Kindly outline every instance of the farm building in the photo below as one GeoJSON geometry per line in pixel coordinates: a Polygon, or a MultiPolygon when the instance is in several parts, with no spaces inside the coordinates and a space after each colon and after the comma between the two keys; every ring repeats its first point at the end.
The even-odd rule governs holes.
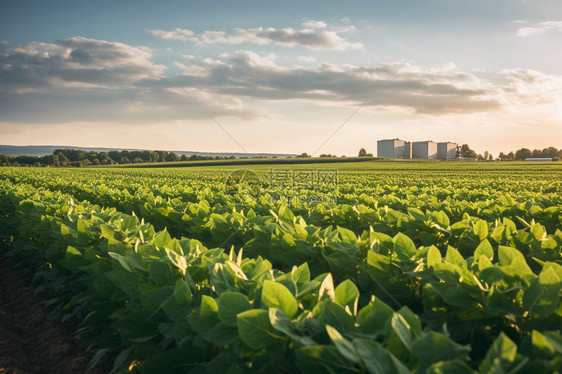
{"type": "Polygon", "coordinates": [[[534,162],[541,161],[552,161],[552,158],[527,158],[523,161],[536,161],[534,162]]]}
{"type": "Polygon", "coordinates": [[[404,157],[402,158],[407,159],[411,159],[412,157],[412,149],[411,142],[407,141],[406,141],[404,145],[404,154],[403,152],[404,157]]]}
{"type": "Polygon", "coordinates": [[[412,143],[412,159],[433,159],[437,158],[438,148],[437,142],[429,141],[418,141],[412,143]]]}
{"type": "Polygon", "coordinates": [[[411,143],[403,140],[397,139],[386,139],[384,140],[379,140],[377,143],[377,156],[395,159],[411,159],[411,143]]]}
{"type": "Polygon", "coordinates": [[[437,158],[440,159],[455,159],[457,151],[458,145],[457,143],[447,142],[440,142],[438,143],[437,144],[437,158]]]}

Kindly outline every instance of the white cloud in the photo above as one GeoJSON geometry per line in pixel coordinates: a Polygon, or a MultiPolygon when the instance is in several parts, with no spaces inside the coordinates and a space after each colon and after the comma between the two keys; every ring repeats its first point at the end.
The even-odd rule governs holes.
{"type": "Polygon", "coordinates": [[[194,34],[194,32],[186,29],[177,28],[171,31],[159,30],[147,30],[150,34],[161,39],[167,40],[188,41],[194,34]]]}
{"type": "Polygon", "coordinates": [[[440,72],[442,73],[449,72],[457,68],[456,64],[453,64],[455,63],[449,61],[449,62],[444,63],[433,67],[429,70],[432,72],[438,73],[440,72]]]}
{"type": "MultiPolygon", "coordinates": [[[[399,63],[365,66],[322,64],[310,67],[284,67],[277,65],[273,59],[265,59],[252,52],[242,51],[234,55],[218,59],[201,59],[192,63],[187,71],[177,77],[183,84],[205,88],[218,94],[249,98],[253,100],[267,101],[304,100],[321,104],[325,102],[354,106],[359,105],[399,67],[399,63]]],[[[429,69],[407,64],[392,78],[367,106],[374,107],[398,107],[421,113],[436,115],[456,113],[471,113],[496,111],[513,106],[521,107],[552,102],[555,92],[562,90],[562,77],[543,74],[526,69],[510,70],[493,73],[481,72],[477,75],[457,70],[456,65],[449,62],[429,69]]]]}
{"type": "MultiPolygon", "coordinates": [[[[235,117],[248,120],[272,116],[268,108],[282,102],[299,102],[310,106],[355,108],[366,100],[400,66],[399,62],[370,66],[341,65],[325,63],[309,66],[284,66],[277,62],[277,56],[244,51],[208,59],[185,54],[183,61],[174,63],[182,72],[172,77],[167,76],[152,60],[152,51],[148,48],[80,37],[74,37],[51,43],[30,42],[14,46],[0,42],[0,121],[19,123],[56,123],[110,121],[139,124],[194,119],[206,119],[207,115],[196,105],[186,92],[192,95],[215,117],[235,117]]],[[[523,110],[562,102],[562,77],[525,69],[514,69],[495,72],[479,71],[463,72],[450,61],[430,68],[407,64],[365,105],[365,110],[393,110],[430,115],[467,114],[523,110]]],[[[313,64],[311,56],[301,56],[300,60],[313,64]]]]}
{"type": "Polygon", "coordinates": [[[552,30],[562,31],[562,21],[544,21],[531,26],[520,27],[517,31],[517,35],[523,37],[535,34],[543,33],[547,31],[552,30]]]}
{"type": "Polygon", "coordinates": [[[312,63],[317,61],[317,59],[315,57],[311,56],[301,56],[297,58],[300,61],[308,63],[312,63]]]}
{"type": "MultiPolygon", "coordinates": [[[[73,37],[51,43],[29,42],[12,47],[5,43],[0,45],[0,121],[35,123],[62,123],[80,121],[118,121],[136,123],[144,123],[158,121],[170,121],[189,118],[207,118],[207,114],[203,112],[183,90],[179,90],[176,82],[163,74],[162,68],[152,62],[152,51],[145,47],[135,47],[121,43],[77,37],[73,37]]],[[[251,119],[268,115],[262,110],[245,108],[241,100],[230,95],[223,95],[188,86],[187,91],[215,116],[234,116],[240,118],[251,119]]]]}
{"type": "Polygon", "coordinates": [[[308,27],[300,30],[289,28],[281,28],[279,29],[271,27],[267,28],[262,27],[246,29],[242,28],[235,28],[232,32],[220,31],[204,31],[203,33],[195,35],[189,30],[177,29],[173,31],[155,30],[148,30],[152,35],[165,39],[169,39],[194,42],[200,45],[223,44],[237,44],[248,43],[262,45],[268,45],[272,44],[290,47],[295,47],[299,46],[314,50],[343,50],[362,49],[364,44],[356,42],[351,42],[344,38],[338,35],[338,32],[351,32],[355,30],[354,26],[347,26],[339,29],[327,30],[322,30],[318,28],[327,26],[324,22],[316,21],[307,21],[308,27]]]}
{"type": "Polygon", "coordinates": [[[321,21],[307,20],[302,23],[303,26],[307,28],[318,29],[326,28],[327,26],[327,24],[325,22],[321,21]]]}
{"type": "Polygon", "coordinates": [[[161,70],[151,62],[152,51],[145,47],[134,47],[123,43],[77,37],[72,37],[52,43],[29,42],[20,44],[12,48],[8,45],[1,45],[0,50],[0,91],[25,92],[39,92],[48,91],[55,87],[83,87],[123,85],[132,83],[158,74],[161,70]]]}
{"type": "Polygon", "coordinates": [[[357,30],[356,26],[352,25],[348,25],[344,26],[338,26],[332,27],[332,30],[339,33],[352,33],[357,32],[357,30]]]}

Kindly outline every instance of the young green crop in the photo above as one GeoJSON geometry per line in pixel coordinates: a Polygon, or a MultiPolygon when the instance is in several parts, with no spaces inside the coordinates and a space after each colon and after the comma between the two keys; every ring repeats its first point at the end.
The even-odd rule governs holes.
{"type": "MultiPolygon", "coordinates": [[[[73,323],[81,334],[98,348],[98,356],[115,351],[115,371],[166,372],[307,372],[315,370],[322,372],[553,372],[561,369],[562,204],[560,186],[562,170],[558,165],[422,163],[393,163],[341,164],[338,203],[288,205],[267,198],[277,191],[264,184],[261,197],[247,208],[235,205],[224,195],[222,183],[231,168],[136,170],[20,169],[0,168],[0,236],[11,246],[10,255],[35,273],[35,282],[58,307],[60,317],[73,323]]],[[[267,173],[265,165],[256,172],[267,173]]]]}

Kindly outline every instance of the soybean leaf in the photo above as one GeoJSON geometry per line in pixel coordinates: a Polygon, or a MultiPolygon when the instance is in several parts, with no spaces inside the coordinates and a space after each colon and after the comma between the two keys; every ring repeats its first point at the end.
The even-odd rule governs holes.
{"type": "Polygon", "coordinates": [[[360,310],[357,317],[357,321],[359,324],[359,328],[363,333],[377,335],[384,334],[386,322],[392,317],[394,312],[392,308],[390,307],[379,298],[375,298],[371,303],[360,310]]]}
{"type": "Polygon", "coordinates": [[[359,363],[360,361],[359,357],[352,343],[343,337],[336,329],[329,325],[326,325],[326,330],[331,340],[334,344],[338,350],[344,357],[353,362],[359,363]]]}
{"type": "Polygon", "coordinates": [[[417,254],[417,249],[413,241],[407,236],[399,232],[393,239],[394,246],[393,250],[397,257],[402,260],[408,260],[417,254]]]}
{"type": "Polygon", "coordinates": [[[310,347],[305,347],[301,348],[296,351],[297,357],[297,362],[302,372],[314,372],[323,369],[329,373],[340,372],[347,372],[351,373],[356,372],[362,372],[355,365],[340,354],[336,347],[327,345],[317,345],[310,347]]]}
{"type": "Polygon", "coordinates": [[[202,338],[218,346],[223,346],[233,344],[237,340],[238,336],[238,332],[236,328],[222,323],[218,323],[211,328],[207,330],[202,334],[202,338]]]}
{"type": "Polygon", "coordinates": [[[477,237],[478,236],[481,241],[487,238],[488,234],[488,227],[486,221],[482,220],[479,220],[474,226],[474,233],[477,237]]]}
{"type": "Polygon", "coordinates": [[[237,326],[240,339],[249,347],[256,350],[264,348],[274,343],[276,340],[283,339],[283,336],[279,334],[279,332],[273,328],[269,320],[269,314],[267,310],[261,309],[251,309],[237,315],[237,326]]]}
{"type": "Polygon", "coordinates": [[[200,366],[205,360],[206,356],[202,350],[197,347],[191,346],[189,347],[185,347],[175,348],[158,354],[143,362],[138,368],[141,374],[155,374],[162,373],[177,374],[184,373],[190,369],[200,366]]]}
{"type": "Polygon", "coordinates": [[[425,373],[430,374],[444,374],[448,373],[455,374],[473,374],[474,372],[468,364],[460,360],[452,360],[450,361],[444,361],[436,362],[426,369],[425,373]]]}
{"type": "Polygon", "coordinates": [[[449,263],[454,264],[462,268],[466,268],[467,266],[466,261],[459,252],[458,250],[450,246],[448,246],[446,254],[445,261],[449,263]]]}
{"type": "Polygon", "coordinates": [[[297,301],[292,293],[282,284],[267,280],[265,280],[263,286],[261,296],[262,305],[269,307],[277,308],[283,310],[287,316],[292,317],[297,313],[298,309],[297,301]]]}
{"type": "Polygon", "coordinates": [[[486,373],[495,372],[500,373],[504,372],[507,373],[515,360],[517,353],[517,345],[508,337],[502,332],[501,332],[487,352],[485,359],[481,363],[479,367],[481,372],[486,373]]]}
{"type": "Polygon", "coordinates": [[[479,259],[482,255],[485,255],[489,260],[493,260],[494,253],[493,249],[491,245],[487,239],[484,239],[478,246],[474,252],[474,256],[473,256],[475,260],[479,259]]]}
{"type": "Polygon", "coordinates": [[[348,279],[338,285],[335,290],[335,299],[337,303],[344,307],[347,305],[355,316],[357,313],[357,308],[359,296],[359,291],[356,285],[352,281],[348,279]]]}
{"type": "Polygon", "coordinates": [[[411,330],[409,325],[403,316],[395,312],[391,320],[391,327],[406,348],[410,349],[412,342],[412,335],[411,330]]]}
{"type": "Polygon", "coordinates": [[[187,282],[182,279],[178,279],[175,284],[174,289],[174,297],[177,302],[181,304],[190,304],[192,300],[192,295],[191,290],[187,282]]]}
{"type": "Polygon", "coordinates": [[[446,361],[462,357],[469,352],[469,348],[459,345],[444,335],[433,331],[431,331],[417,339],[412,343],[411,350],[412,354],[422,362],[427,365],[440,361],[446,361]]]}
{"type": "Polygon", "coordinates": [[[364,366],[370,374],[384,374],[392,372],[393,366],[391,361],[386,351],[377,341],[357,338],[353,339],[352,343],[364,366]]]}
{"type": "Polygon", "coordinates": [[[558,308],[560,299],[561,282],[556,273],[552,268],[546,268],[541,271],[538,278],[533,280],[529,288],[526,289],[523,296],[523,307],[527,310],[538,315],[546,315],[553,312],[558,308]]]}
{"type": "Polygon", "coordinates": [[[310,346],[318,344],[315,341],[308,337],[299,335],[294,325],[290,319],[286,316],[284,312],[279,309],[273,308],[269,308],[269,316],[270,322],[273,328],[287,335],[294,341],[304,346],[310,346]]]}
{"type": "Polygon", "coordinates": [[[338,330],[346,333],[353,332],[354,328],[354,318],[347,313],[342,306],[329,300],[322,300],[313,308],[313,316],[319,319],[324,324],[333,326],[338,330]]]}
{"type": "Polygon", "coordinates": [[[235,292],[225,292],[220,295],[218,302],[218,316],[221,321],[227,325],[232,326],[236,326],[237,322],[237,315],[242,312],[251,309],[251,305],[248,299],[245,295],[235,292]]]}
{"type": "Polygon", "coordinates": [[[427,256],[427,263],[428,267],[431,267],[442,262],[442,257],[440,252],[438,248],[434,246],[431,246],[428,251],[427,256]]]}

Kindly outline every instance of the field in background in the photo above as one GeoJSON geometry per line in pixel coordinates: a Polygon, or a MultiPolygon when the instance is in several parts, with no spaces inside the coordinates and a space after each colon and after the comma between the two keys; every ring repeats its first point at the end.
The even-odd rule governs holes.
{"type": "Polygon", "coordinates": [[[58,316],[69,322],[98,349],[99,355],[115,355],[115,371],[168,372],[239,372],[308,372],[312,370],[339,372],[550,372],[562,368],[562,308],[560,302],[562,271],[562,167],[559,163],[404,161],[333,162],[318,164],[241,164],[210,161],[201,166],[160,168],[86,168],[82,169],[0,168],[0,234],[16,262],[35,273],[35,282],[58,309],[58,316]],[[239,168],[247,168],[259,178],[258,193],[241,196],[224,194],[229,174],[239,168]],[[337,182],[322,177],[337,171],[337,182]]]}
{"type": "Polygon", "coordinates": [[[92,166],[99,168],[164,168],[210,166],[253,165],[280,165],[285,164],[289,165],[306,164],[319,164],[334,163],[332,164],[348,163],[365,162],[377,160],[382,161],[384,158],[370,157],[345,157],[339,158],[335,157],[317,158],[302,158],[296,157],[294,158],[259,158],[237,159],[215,160],[182,161],[170,162],[147,163],[139,164],[120,164],[101,166],[92,166]]]}

